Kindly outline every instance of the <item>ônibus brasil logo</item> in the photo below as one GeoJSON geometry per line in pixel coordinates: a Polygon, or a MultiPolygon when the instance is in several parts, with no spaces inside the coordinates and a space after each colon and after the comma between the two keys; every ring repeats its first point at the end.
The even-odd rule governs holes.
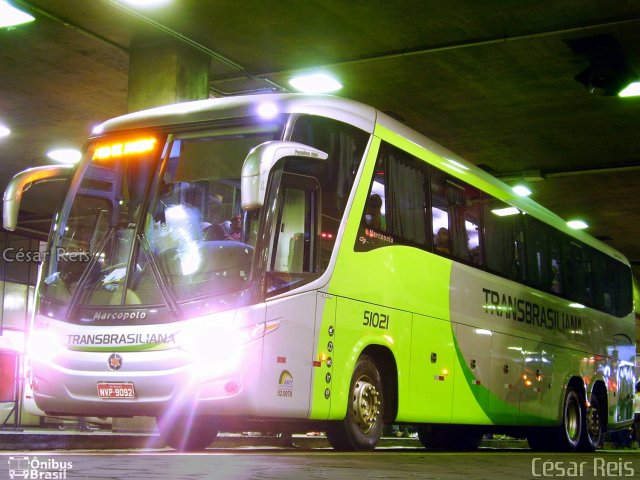
{"type": "Polygon", "coordinates": [[[61,461],[54,458],[41,459],[37,457],[21,456],[11,456],[8,458],[9,478],[12,480],[16,478],[46,480],[63,480],[67,479],[67,471],[73,468],[72,461],[61,461]]]}

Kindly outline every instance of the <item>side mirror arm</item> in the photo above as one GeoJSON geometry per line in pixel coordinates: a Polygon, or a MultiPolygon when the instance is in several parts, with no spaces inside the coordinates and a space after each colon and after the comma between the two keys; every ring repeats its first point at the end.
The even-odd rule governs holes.
{"type": "Polygon", "coordinates": [[[73,165],[50,165],[30,168],[16,174],[8,184],[5,190],[3,200],[3,225],[5,229],[12,231],[16,228],[22,195],[31,185],[48,181],[59,180],[66,180],[74,167],[73,165]]]}

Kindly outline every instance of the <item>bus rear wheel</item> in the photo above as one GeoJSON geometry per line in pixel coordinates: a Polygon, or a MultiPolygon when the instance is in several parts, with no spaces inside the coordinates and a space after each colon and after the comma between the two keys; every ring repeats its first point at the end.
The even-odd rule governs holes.
{"type": "Polygon", "coordinates": [[[327,438],[334,449],[344,451],[362,451],[373,450],[382,433],[383,426],[384,400],[383,388],[380,373],[374,361],[367,355],[362,355],[357,361],[351,381],[349,393],[349,402],[346,415],[343,421],[331,423],[327,428],[327,438]]]}
{"type": "Polygon", "coordinates": [[[548,444],[548,450],[574,452],[578,450],[580,445],[584,427],[584,418],[585,418],[582,399],[576,389],[568,386],[563,405],[563,411],[562,422],[560,426],[551,429],[551,433],[548,444]]]}
{"type": "Polygon", "coordinates": [[[191,416],[179,415],[181,416],[163,417],[157,417],[157,423],[160,436],[167,445],[179,451],[188,452],[195,452],[204,450],[216,439],[218,431],[216,423],[213,417],[209,416],[191,416]]]}
{"type": "Polygon", "coordinates": [[[601,441],[603,433],[603,423],[602,412],[600,408],[600,404],[597,396],[592,393],[591,395],[589,404],[585,411],[585,417],[583,433],[583,438],[581,439],[580,450],[588,452],[594,451],[599,445],[601,441]]]}

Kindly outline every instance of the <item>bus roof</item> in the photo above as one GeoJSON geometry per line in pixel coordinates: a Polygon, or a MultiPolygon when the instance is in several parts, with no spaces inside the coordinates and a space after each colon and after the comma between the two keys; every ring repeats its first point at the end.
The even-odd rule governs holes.
{"type": "Polygon", "coordinates": [[[628,261],[619,251],[583,232],[571,229],[561,217],[529,198],[516,196],[510,186],[430,139],[373,107],[351,100],[329,95],[283,94],[270,94],[252,95],[193,101],[158,107],[128,114],[108,120],[94,129],[94,135],[134,129],[159,127],[256,116],[260,117],[259,108],[268,104],[275,105],[277,113],[292,114],[297,113],[330,117],[355,126],[369,133],[373,132],[377,124],[402,136],[409,142],[436,155],[446,162],[453,160],[464,167],[464,171],[459,172],[447,170],[448,173],[493,195],[580,241],[609,255],[629,265],[628,261]]]}
{"type": "Polygon", "coordinates": [[[260,107],[270,104],[274,105],[279,113],[291,114],[295,113],[328,116],[355,126],[369,133],[373,132],[376,118],[376,110],[372,107],[350,100],[328,95],[278,94],[262,94],[193,101],[158,107],[128,114],[108,120],[97,127],[93,133],[105,133],[131,129],[168,126],[181,124],[186,122],[193,123],[255,116],[260,117],[260,107]]]}

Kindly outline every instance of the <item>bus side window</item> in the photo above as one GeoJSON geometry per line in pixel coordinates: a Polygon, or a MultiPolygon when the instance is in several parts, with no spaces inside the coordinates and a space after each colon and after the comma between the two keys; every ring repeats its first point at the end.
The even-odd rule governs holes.
{"type": "Polygon", "coordinates": [[[319,263],[322,270],[326,269],[330,261],[338,234],[340,225],[351,190],[369,138],[369,134],[350,125],[329,118],[312,115],[300,115],[293,124],[290,139],[319,149],[330,155],[327,160],[320,162],[298,162],[287,166],[290,172],[315,177],[322,187],[319,252],[319,263]]]}
{"type": "Polygon", "coordinates": [[[465,199],[463,215],[464,219],[465,238],[466,242],[465,249],[469,254],[468,261],[474,265],[479,266],[483,265],[484,261],[481,248],[480,239],[481,218],[482,212],[482,200],[483,196],[482,192],[468,185],[465,188],[465,199]]]}
{"type": "Polygon", "coordinates": [[[431,169],[431,208],[434,248],[435,253],[453,257],[458,260],[478,266],[483,264],[480,240],[481,203],[482,193],[476,189],[435,169],[431,169]]]}
{"type": "Polygon", "coordinates": [[[360,232],[356,246],[356,251],[367,250],[397,243],[412,245],[424,249],[428,244],[427,235],[428,231],[426,181],[426,170],[420,161],[396,147],[383,143],[380,148],[373,178],[363,213],[360,232]]]}
{"type": "Polygon", "coordinates": [[[515,280],[522,280],[523,268],[523,243],[522,214],[518,209],[493,198],[489,198],[485,201],[483,212],[485,256],[486,267],[490,271],[515,280]]]}
{"type": "MultiPolygon", "coordinates": [[[[386,230],[386,223],[384,219],[384,201],[381,195],[377,193],[371,193],[367,201],[363,220],[366,226],[378,230],[386,230]]],[[[385,189],[383,186],[381,190],[385,189]]]]}
{"type": "Polygon", "coordinates": [[[563,246],[563,271],[562,276],[566,290],[566,294],[573,300],[581,304],[586,305],[592,304],[589,286],[587,280],[588,267],[585,256],[585,247],[571,239],[565,239],[563,246]]]}

